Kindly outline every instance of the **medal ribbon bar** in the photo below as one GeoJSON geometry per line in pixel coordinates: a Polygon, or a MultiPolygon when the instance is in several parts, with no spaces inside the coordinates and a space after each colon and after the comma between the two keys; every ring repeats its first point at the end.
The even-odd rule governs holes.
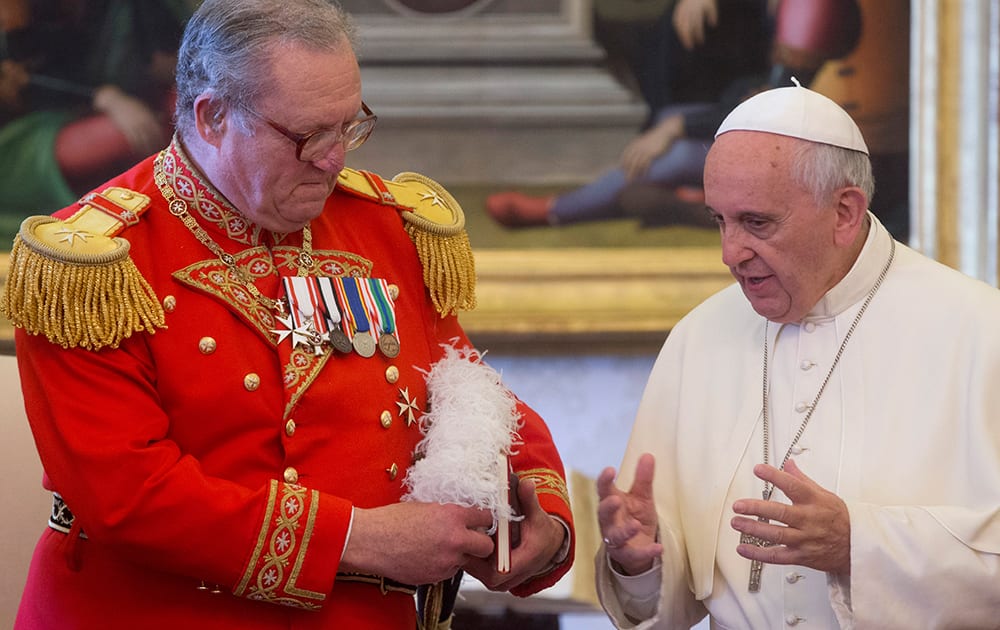
{"type": "Polygon", "coordinates": [[[354,335],[357,328],[353,313],[349,306],[348,301],[343,282],[343,278],[331,278],[331,282],[336,296],[337,301],[340,306],[343,320],[343,329],[349,340],[353,341],[354,335]]]}
{"type": "Polygon", "coordinates": [[[377,316],[380,328],[387,334],[392,335],[399,343],[399,336],[395,321],[395,307],[389,293],[387,280],[380,278],[369,278],[369,284],[373,298],[377,308],[377,316]]]}
{"type": "Polygon", "coordinates": [[[331,278],[327,277],[316,278],[327,321],[328,328],[331,330],[340,326],[342,319],[340,309],[337,302],[331,278]]]}
{"type": "Polygon", "coordinates": [[[307,276],[303,278],[307,287],[310,302],[314,308],[313,320],[317,331],[322,334],[328,332],[328,318],[324,301],[322,299],[316,276],[307,276]]]}
{"type": "Polygon", "coordinates": [[[336,280],[343,286],[343,293],[347,299],[345,313],[350,313],[350,318],[354,323],[355,332],[353,338],[353,345],[357,353],[365,358],[369,358],[374,355],[376,346],[375,339],[371,333],[371,326],[369,318],[369,312],[365,305],[357,277],[343,277],[336,280]]]}

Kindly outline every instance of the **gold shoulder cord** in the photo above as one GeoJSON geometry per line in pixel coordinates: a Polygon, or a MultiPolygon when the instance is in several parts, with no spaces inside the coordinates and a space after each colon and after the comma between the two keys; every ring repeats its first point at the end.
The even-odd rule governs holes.
{"type": "Polygon", "coordinates": [[[115,348],[134,333],[165,327],[164,312],[153,290],[129,257],[130,242],[115,236],[129,222],[134,222],[149,203],[149,197],[121,188],[109,188],[101,193],[84,199],[80,210],[65,221],[48,216],[32,216],[23,221],[12,246],[8,279],[0,296],[0,313],[29,334],[43,334],[52,342],[65,348],[80,347],[95,351],[105,347],[115,348]],[[106,208],[121,212],[119,216],[109,215],[106,208]]]}
{"type": "Polygon", "coordinates": [[[472,310],[476,307],[475,284],[475,265],[470,243],[465,228],[465,217],[458,202],[439,184],[433,180],[417,173],[405,172],[393,177],[392,182],[412,185],[418,191],[422,191],[418,200],[412,204],[405,204],[415,209],[401,212],[408,233],[415,245],[423,268],[423,277],[437,311],[443,316],[455,313],[459,310],[472,310]]]}

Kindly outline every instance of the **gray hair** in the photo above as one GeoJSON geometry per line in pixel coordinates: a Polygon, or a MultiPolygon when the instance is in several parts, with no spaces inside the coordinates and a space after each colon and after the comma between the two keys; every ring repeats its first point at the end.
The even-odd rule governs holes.
{"type": "Polygon", "coordinates": [[[207,90],[213,90],[217,100],[240,117],[240,122],[245,124],[242,114],[251,111],[269,82],[266,74],[275,45],[295,43],[317,50],[336,51],[346,44],[354,51],[356,45],[354,24],[349,15],[333,0],[205,0],[188,22],[179,51],[176,78],[177,93],[176,127],[183,137],[194,129],[194,101],[207,90]]]}
{"type": "Polygon", "coordinates": [[[862,152],[821,143],[811,142],[801,142],[797,148],[793,160],[792,176],[795,182],[812,192],[817,205],[825,205],[835,190],[845,186],[857,186],[864,192],[870,202],[874,194],[875,184],[869,156],[862,152]]]}

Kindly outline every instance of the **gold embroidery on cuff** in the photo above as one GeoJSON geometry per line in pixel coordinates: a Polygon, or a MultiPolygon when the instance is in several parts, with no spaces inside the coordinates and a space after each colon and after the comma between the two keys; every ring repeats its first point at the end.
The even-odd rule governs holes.
{"type": "Polygon", "coordinates": [[[307,609],[319,609],[319,603],[326,599],[326,594],[298,588],[296,584],[304,564],[319,508],[319,493],[294,484],[280,484],[276,481],[271,481],[264,522],[246,573],[233,594],[255,600],[307,609]],[[290,572],[286,572],[293,555],[294,563],[290,572]],[[302,518],[308,507],[308,516],[302,518]]]}
{"type": "Polygon", "coordinates": [[[570,504],[568,492],[565,480],[555,470],[544,468],[537,468],[517,471],[519,479],[532,479],[535,483],[537,494],[552,494],[562,499],[568,507],[570,504]]]}

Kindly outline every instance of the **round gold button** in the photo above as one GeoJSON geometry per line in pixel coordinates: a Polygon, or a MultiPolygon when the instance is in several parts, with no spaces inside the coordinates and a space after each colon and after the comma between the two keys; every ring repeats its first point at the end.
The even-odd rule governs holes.
{"type": "Polygon", "coordinates": [[[293,467],[288,467],[284,470],[283,475],[284,481],[290,484],[294,484],[298,482],[299,476],[297,470],[293,467]]]}
{"type": "Polygon", "coordinates": [[[393,384],[397,382],[399,378],[399,371],[397,367],[392,365],[386,369],[385,373],[385,377],[388,383],[393,384]]]}
{"type": "Polygon", "coordinates": [[[289,419],[286,423],[285,428],[285,432],[288,437],[294,436],[297,426],[294,419],[289,419]]]}
{"type": "Polygon", "coordinates": [[[394,284],[388,284],[388,290],[389,296],[392,300],[396,300],[399,296],[400,291],[398,285],[394,284]]]}
{"type": "Polygon", "coordinates": [[[177,303],[175,296],[171,295],[167,295],[163,300],[163,307],[166,313],[171,313],[175,310],[177,303]]]}
{"type": "Polygon", "coordinates": [[[389,468],[385,469],[389,477],[390,481],[394,481],[397,477],[398,473],[398,467],[396,463],[393,463],[389,468]]]}
{"type": "Polygon", "coordinates": [[[211,337],[203,337],[199,342],[199,349],[202,354],[208,355],[214,353],[217,347],[216,341],[211,337]]]}
{"type": "Polygon", "coordinates": [[[392,416],[390,412],[386,410],[381,413],[380,420],[381,426],[385,429],[389,429],[392,424],[392,416]]]}
{"type": "Polygon", "coordinates": [[[255,391],[259,388],[261,380],[259,376],[255,373],[248,373],[244,378],[244,386],[246,390],[251,392],[255,391]]]}

